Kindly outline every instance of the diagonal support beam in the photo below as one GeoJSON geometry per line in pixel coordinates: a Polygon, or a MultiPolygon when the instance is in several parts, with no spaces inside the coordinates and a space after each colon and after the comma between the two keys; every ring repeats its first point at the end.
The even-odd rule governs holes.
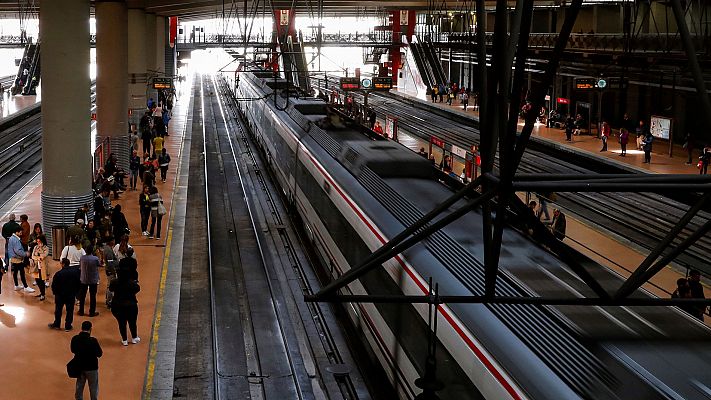
{"type": "Polygon", "coordinates": [[[711,197],[711,193],[708,193],[702,198],[692,207],[688,210],[682,218],[655,247],[632,274],[623,284],[618,290],[613,297],[619,299],[630,295],[645,282],[642,278],[652,264],[674,240],[689,223],[711,197]]]}
{"type": "MultiPolygon", "coordinates": [[[[651,267],[643,273],[636,279],[634,283],[629,285],[624,292],[631,294],[665,267],[669,263],[695,243],[701,238],[711,231],[711,220],[709,220],[691,235],[684,240],[669,253],[665,255],[651,267]]],[[[624,298],[625,296],[620,297],[624,298]]]]}
{"type": "Polygon", "coordinates": [[[418,241],[430,235],[493,197],[491,194],[481,196],[427,227],[425,225],[460,200],[468,193],[478,187],[484,178],[480,176],[444,202],[439,205],[412,225],[408,227],[374,252],[359,265],[353,268],[320,290],[315,296],[321,298],[334,294],[338,290],[344,287],[367,272],[380,265],[387,260],[400,253],[413,245],[418,241]]]}

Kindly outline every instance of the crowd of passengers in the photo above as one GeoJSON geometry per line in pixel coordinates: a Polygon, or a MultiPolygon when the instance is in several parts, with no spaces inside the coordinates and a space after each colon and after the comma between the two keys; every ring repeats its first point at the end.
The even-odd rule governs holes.
{"type": "MultiPolygon", "coordinates": [[[[49,256],[49,246],[42,225],[38,222],[31,226],[28,215],[22,214],[18,222],[12,213],[2,227],[2,235],[5,239],[5,254],[0,267],[0,289],[4,273],[11,270],[15,291],[24,296],[33,295],[39,301],[46,301],[49,287],[55,302],[54,320],[47,325],[50,329],[73,331],[75,307],[77,316],[97,317],[100,313],[97,308],[97,293],[100,282],[106,282],[105,306],[117,321],[121,344],[127,347],[129,343],[138,344],[141,340],[137,330],[139,279],[139,266],[136,253],[130,242],[131,232],[121,204],[113,204],[127,191],[139,191],[137,198],[142,235],[150,239],[161,239],[162,217],[167,213],[157,184],[165,182],[171,159],[164,145],[170,119],[170,111],[164,111],[161,103],[156,103],[151,99],[139,125],[140,132],[130,131],[130,156],[128,173],[119,167],[116,154],[110,154],[105,164],[95,172],[93,186],[95,194],[93,208],[87,203],[74,212],[73,225],[66,229],[67,245],[53,250],[59,252],[59,264],[49,256]]],[[[92,323],[84,320],[81,333],[72,339],[72,352],[82,351],[101,354],[98,342],[94,345],[90,336],[92,323]]],[[[77,382],[77,396],[84,391],[84,383],[88,380],[92,397],[98,392],[97,375],[93,369],[80,372],[77,382]]]]}

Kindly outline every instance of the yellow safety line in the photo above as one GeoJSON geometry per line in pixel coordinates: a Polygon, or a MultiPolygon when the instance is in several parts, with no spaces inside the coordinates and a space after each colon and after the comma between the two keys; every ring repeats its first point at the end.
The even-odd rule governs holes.
{"type": "MultiPolygon", "coordinates": [[[[159,338],[159,330],[162,318],[162,307],[164,303],[164,298],[170,255],[170,251],[173,233],[173,226],[175,215],[175,209],[173,201],[171,201],[170,219],[167,231],[166,247],[164,253],[164,261],[162,265],[160,282],[158,292],[158,298],[156,303],[154,320],[152,330],[149,355],[143,394],[142,399],[150,399],[152,388],[153,379],[155,372],[155,360],[157,352],[157,345],[159,338]]],[[[188,119],[186,114],[185,126],[183,132],[179,153],[179,164],[175,174],[176,178],[174,183],[172,196],[175,200],[175,191],[178,186],[180,179],[180,172],[182,168],[183,160],[183,155],[188,119]]]]}

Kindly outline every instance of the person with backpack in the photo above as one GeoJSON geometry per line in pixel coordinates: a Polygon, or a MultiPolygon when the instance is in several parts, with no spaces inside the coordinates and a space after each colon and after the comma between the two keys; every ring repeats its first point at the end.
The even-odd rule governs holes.
{"type": "Polygon", "coordinates": [[[151,217],[151,221],[148,238],[150,239],[154,238],[154,230],[157,222],[157,231],[155,239],[160,239],[161,232],[162,218],[166,212],[165,208],[163,204],[163,200],[156,187],[150,187],[150,194],[149,198],[151,206],[150,213],[151,217]]]}
{"type": "Polygon", "coordinates": [[[128,341],[126,327],[128,325],[132,338],[132,344],[138,344],[141,340],[137,333],[138,300],[137,302],[136,294],[140,291],[140,287],[136,281],[130,278],[129,274],[119,268],[118,273],[118,277],[111,282],[109,286],[109,290],[114,293],[111,310],[117,321],[121,338],[121,342],[123,346],[128,346],[128,341]]]}
{"type": "Polygon", "coordinates": [[[150,111],[146,111],[144,115],[141,119],[139,123],[139,127],[141,134],[141,138],[143,142],[143,153],[150,153],[152,140],[153,138],[152,132],[153,128],[153,119],[150,111]]]}

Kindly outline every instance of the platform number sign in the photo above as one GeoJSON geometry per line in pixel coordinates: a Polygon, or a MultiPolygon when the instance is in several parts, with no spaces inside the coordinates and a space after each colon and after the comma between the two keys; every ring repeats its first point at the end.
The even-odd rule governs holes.
{"type": "Polygon", "coordinates": [[[279,24],[282,26],[288,26],[289,24],[289,10],[280,10],[279,17],[279,24]]]}

